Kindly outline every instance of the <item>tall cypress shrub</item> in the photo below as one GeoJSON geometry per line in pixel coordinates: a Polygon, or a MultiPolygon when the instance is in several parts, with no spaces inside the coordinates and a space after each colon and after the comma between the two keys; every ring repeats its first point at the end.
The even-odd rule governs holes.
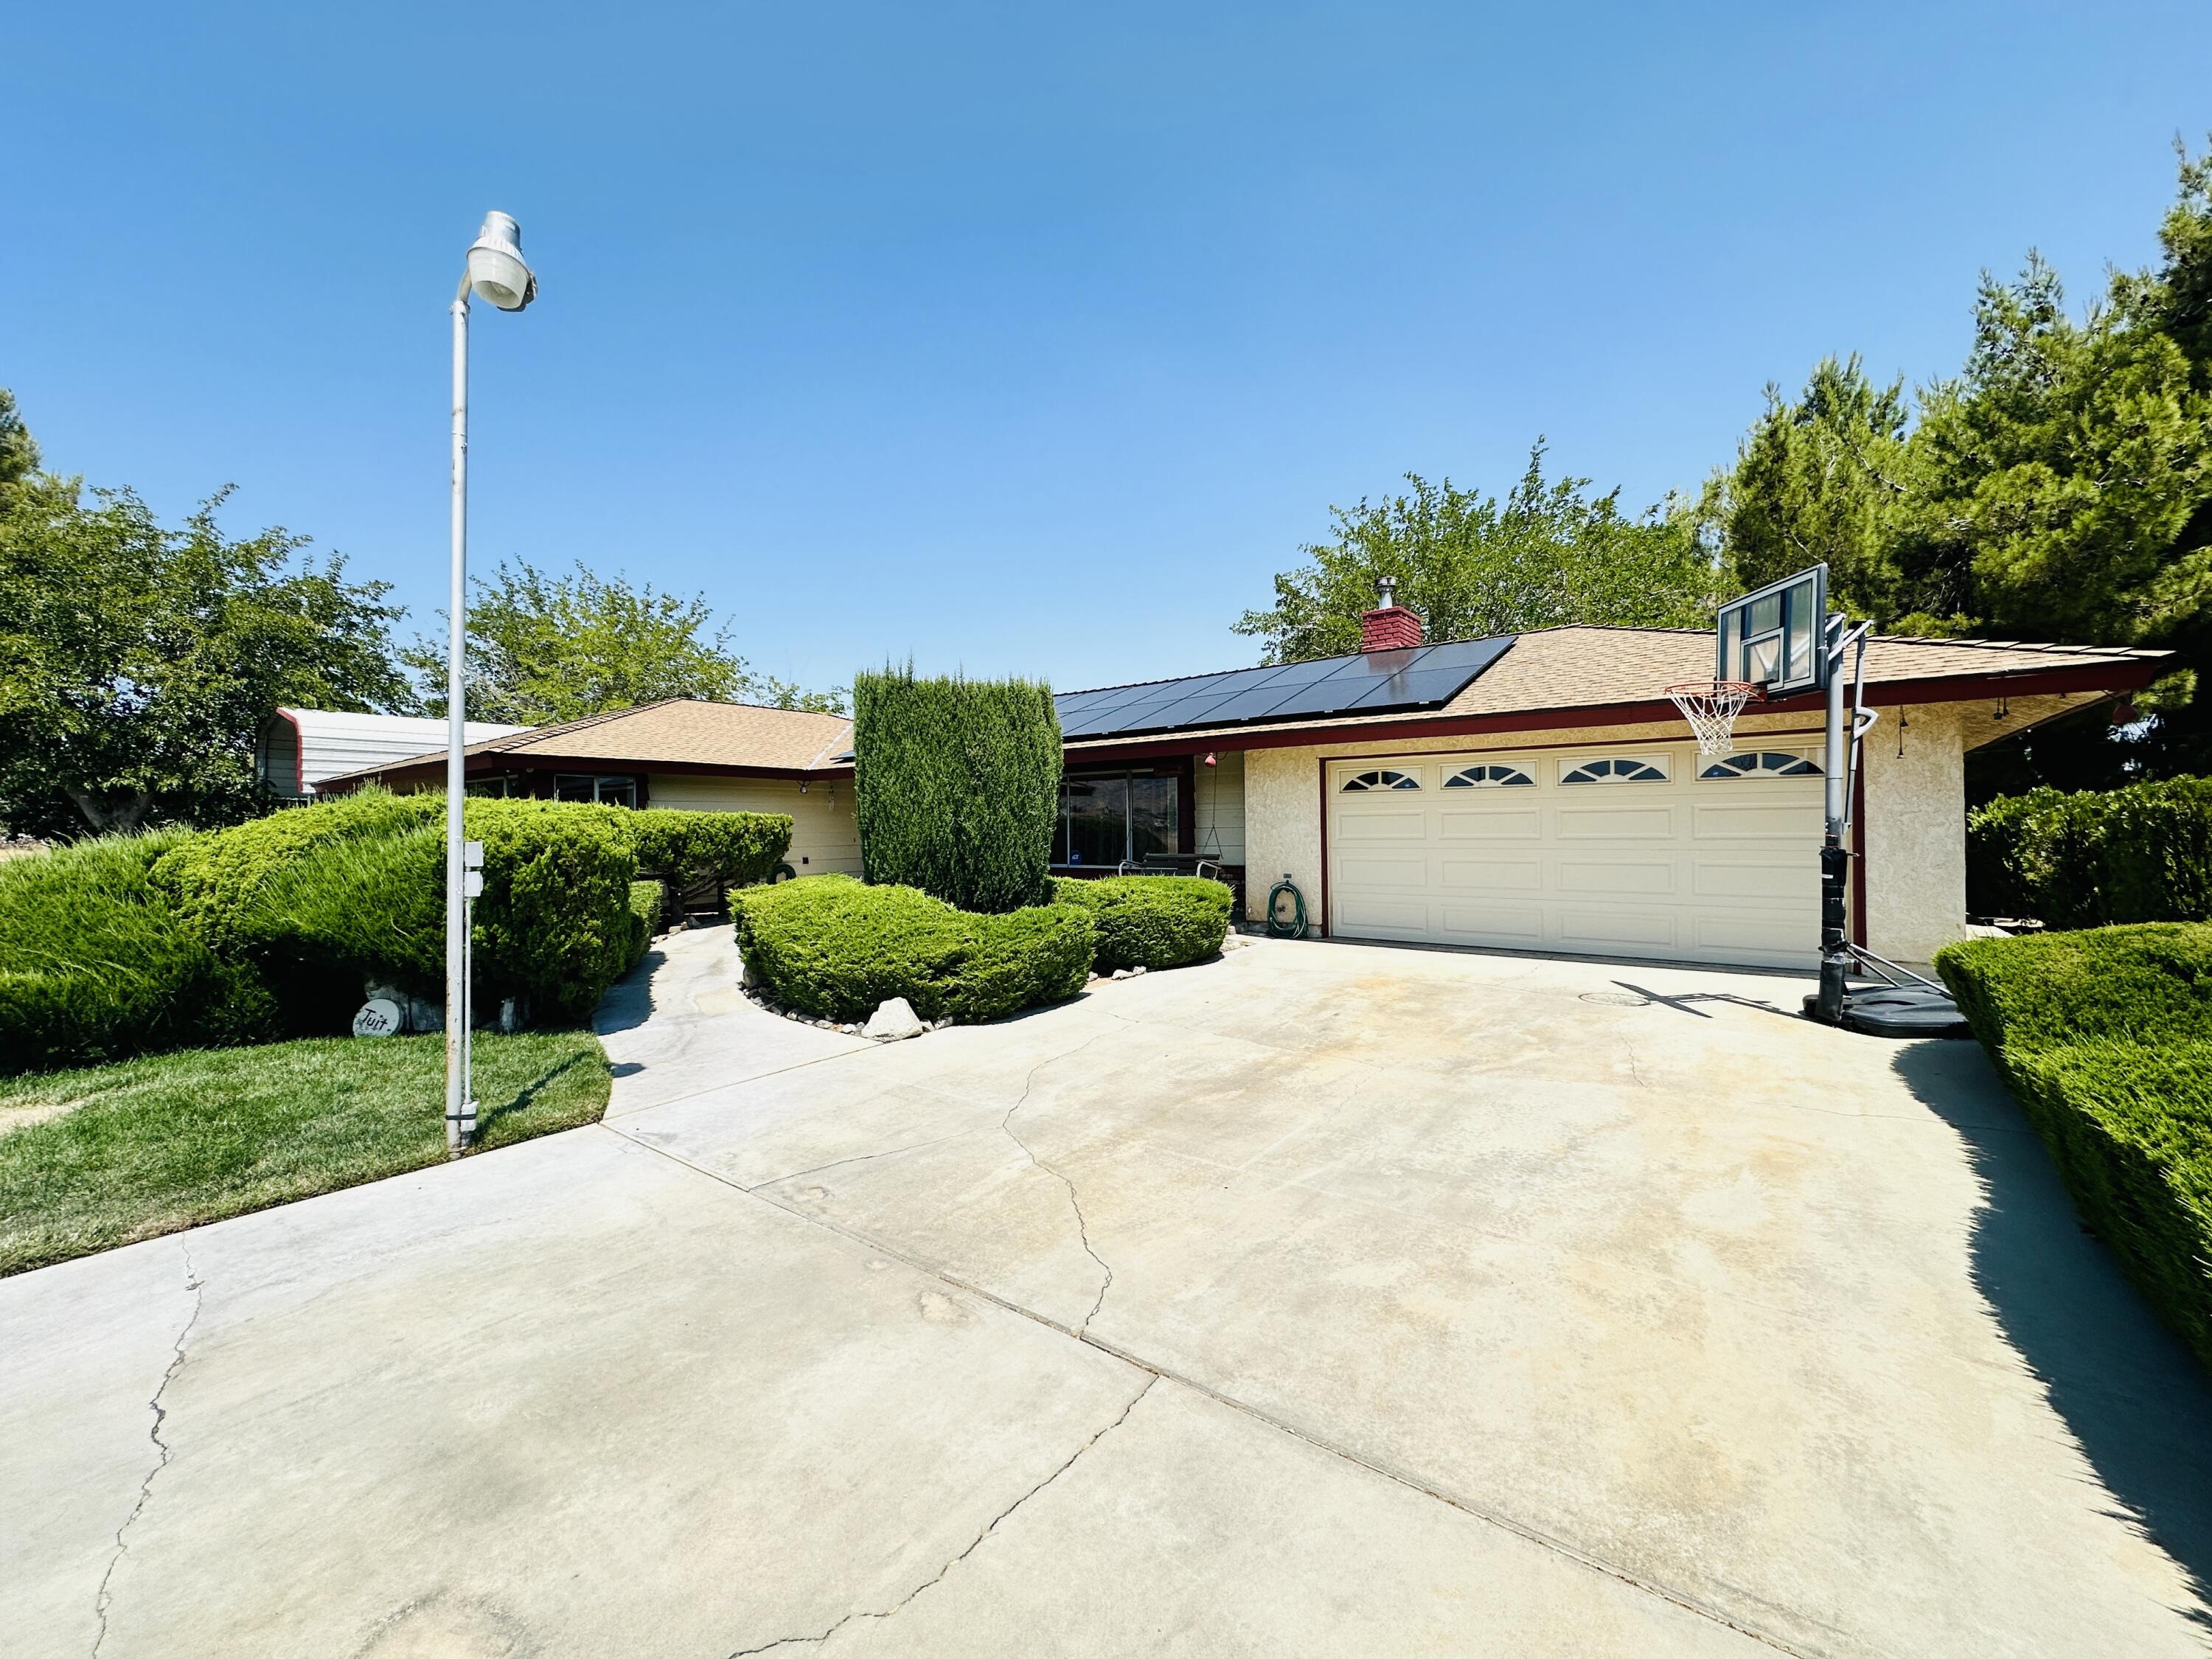
{"type": "Polygon", "coordinates": [[[995,913],[1049,902],[1048,864],[1062,763],[1061,740],[1050,689],[1042,683],[916,678],[910,665],[856,675],[854,689],[857,823],[866,880],[911,885],[965,910],[995,913]]]}

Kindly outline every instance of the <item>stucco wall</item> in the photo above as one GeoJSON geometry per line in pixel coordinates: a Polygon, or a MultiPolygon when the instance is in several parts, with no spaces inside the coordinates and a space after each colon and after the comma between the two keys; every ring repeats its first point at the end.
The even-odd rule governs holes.
{"type": "Polygon", "coordinates": [[[1980,705],[1944,704],[1887,709],[1861,749],[1865,785],[1861,838],[1866,878],[1867,945],[1878,954],[1908,962],[1924,962],[1942,945],[1966,936],[1966,828],[1963,728],[1976,720],[1989,725],[1989,709],[1980,705]]]}
{"type": "Polygon", "coordinates": [[[850,778],[808,781],[803,794],[798,781],[654,774],[648,780],[649,803],[652,806],[699,811],[749,811],[788,814],[794,819],[794,834],[787,860],[798,874],[844,873],[859,876],[862,868],[853,805],[854,787],[850,778]]]}

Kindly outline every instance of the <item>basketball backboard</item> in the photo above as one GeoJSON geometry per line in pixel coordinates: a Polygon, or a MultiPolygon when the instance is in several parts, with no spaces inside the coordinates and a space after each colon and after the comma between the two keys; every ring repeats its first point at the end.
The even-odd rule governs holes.
{"type": "Polygon", "coordinates": [[[1828,678],[1828,655],[1823,638],[1826,606],[1827,570],[1823,563],[1721,605],[1717,615],[1717,646],[1716,679],[1758,684],[1769,699],[1824,690],[1828,678]]]}

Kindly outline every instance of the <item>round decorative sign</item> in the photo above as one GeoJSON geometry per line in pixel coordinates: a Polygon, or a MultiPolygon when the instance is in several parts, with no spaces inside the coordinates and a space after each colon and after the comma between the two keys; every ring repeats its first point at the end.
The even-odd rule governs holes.
{"type": "Polygon", "coordinates": [[[398,1032],[403,1024],[403,1012],[398,1004],[388,999],[376,998],[366,1002],[354,1018],[352,1027],[353,1035],[357,1037],[391,1036],[398,1032]]]}

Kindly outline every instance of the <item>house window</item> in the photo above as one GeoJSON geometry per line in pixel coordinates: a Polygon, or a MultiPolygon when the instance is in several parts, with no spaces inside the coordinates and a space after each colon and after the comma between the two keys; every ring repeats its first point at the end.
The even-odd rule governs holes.
{"type": "Polygon", "coordinates": [[[1535,781],[1530,775],[1518,767],[1503,764],[1486,764],[1468,767],[1455,773],[1445,780],[1443,787],[1446,788],[1461,788],[1490,787],[1533,786],[1535,781]]]}
{"type": "Polygon", "coordinates": [[[635,776],[617,775],[556,775],[554,799],[562,801],[592,802],[635,807],[637,804],[637,781],[635,776]]]}
{"type": "Polygon", "coordinates": [[[1791,776],[1821,775],[1821,767],[1807,758],[1784,751],[1761,751],[1735,754],[1711,762],[1703,768],[1698,775],[1703,779],[1723,779],[1754,776],[1791,776]]]}
{"type": "Polygon", "coordinates": [[[1416,777],[1401,771],[1387,769],[1377,769],[1362,773],[1346,779],[1340,786],[1340,793],[1361,793],[1376,790],[1418,790],[1420,786],[1416,777]]]}
{"type": "Polygon", "coordinates": [[[1561,781],[1564,785],[1637,781],[1665,781],[1668,776],[1662,762],[1631,757],[1602,757],[1578,763],[1565,772],[1561,781]]]}
{"type": "Polygon", "coordinates": [[[1179,789],[1176,776],[1132,772],[1076,774],[1063,778],[1052,856],[1054,864],[1071,867],[1112,867],[1157,853],[1173,854],[1180,850],[1179,789]]]}

